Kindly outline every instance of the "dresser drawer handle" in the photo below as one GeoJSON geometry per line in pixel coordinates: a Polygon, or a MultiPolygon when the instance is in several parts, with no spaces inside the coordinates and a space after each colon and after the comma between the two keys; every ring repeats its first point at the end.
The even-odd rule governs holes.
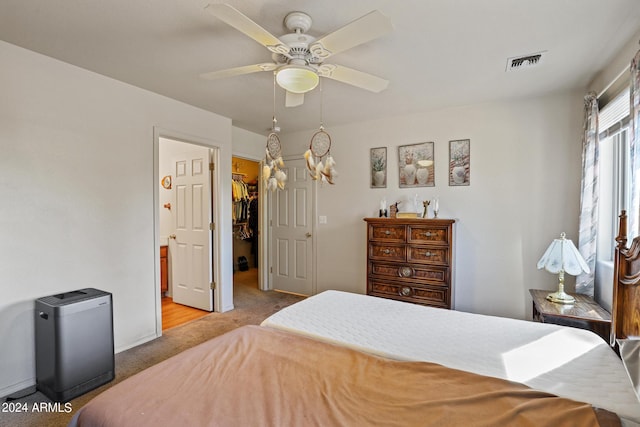
{"type": "Polygon", "coordinates": [[[425,256],[427,257],[431,257],[436,256],[436,254],[429,251],[427,251],[426,253],[425,251],[425,256]]]}
{"type": "Polygon", "coordinates": [[[399,293],[400,293],[401,296],[406,296],[404,297],[411,295],[411,288],[405,286],[401,288],[399,293]]]}
{"type": "Polygon", "coordinates": [[[391,252],[391,250],[387,248],[387,250],[386,248],[383,252],[386,254],[390,254],[391,252]]]}
{"type": "Polygon", "coordinates": [[[386,230],[385,233],[385,235],[390,235],[391,234],[390,230],[386,230]]]}
{"type": "Polygon", "coordinates": [[[424,233],[425,237],[431,237],[432,235],[432,233],[428,231],[429,232],[426,232],[424,233]]]}
{"type": "Polygon", "coordinates": [[[413,275],[413,271],[410,267],[406,266],[404,266],[399,268],[399,272],[398,273],[399,277],[407,278],[412,276],[413,275]]]}

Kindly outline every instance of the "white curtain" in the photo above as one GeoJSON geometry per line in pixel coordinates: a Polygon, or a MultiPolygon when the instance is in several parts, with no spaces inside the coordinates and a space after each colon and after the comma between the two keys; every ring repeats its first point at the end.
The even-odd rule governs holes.
{"type": "Polygon", "coordinates": [[[598,162],[598,106],[596,93],[591,92],[584,97],[584,121],[582,143],[582,169],[580,215],[579,242],[579,249],[591,271],[580,275],[576,279],[576,292],[594,297],[594,286],[597,240],[598,204],[598,173],[599,169],[598,162]]]}
{"type": "Polygon", "coordinates": [[[630,92],[630,133],[631,181],[631,205],[629,209],[629,227],[628,232],[632,238],[639,235],[640,211],[640,51],[638,51],[631,62],[630,73],[631,73],[630,92]]]}

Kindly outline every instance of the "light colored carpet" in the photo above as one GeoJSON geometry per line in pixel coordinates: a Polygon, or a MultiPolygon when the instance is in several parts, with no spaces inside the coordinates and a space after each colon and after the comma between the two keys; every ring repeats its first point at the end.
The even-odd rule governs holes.
{"type": "MultiPolygon", "coordinates": [[[[158,363],[186,349],[241,326],[251,324],[258,325],[268,316],[291,304],[303,299],[303,297],[271,291],[265,292],[258,290],[253,277],[256,270],[252,269],[247,272],[237,272],[234,276],[234,310],[224,313],[212,313],[186,324],[165,331],[160,338],[115,355],[116,377],[113,381],[70,401],[72,412],[41,412],[33,411],[34,405],[51,402],[46,396],[38,392],[12,402],[28,409],[26,413],[12,413],[0,412],[0,427],[66,427],[76,411],[96,395],[132,375],[148,367],[158,363]]],[[[60,408],[64,411],[64,403],[60,408]]]]}

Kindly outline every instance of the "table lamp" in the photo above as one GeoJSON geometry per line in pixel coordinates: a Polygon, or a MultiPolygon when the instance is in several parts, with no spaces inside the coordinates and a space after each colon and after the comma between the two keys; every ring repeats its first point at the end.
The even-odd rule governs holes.
{"type": "Polygon", "coordinates": [[[559,239],[553,240],[537,264],[538,269],[544,268],[548,271],[554,274],[559,274],[559,280],[558,291],[554,293],[550,293],[546,298],[550,301],[562,304],[571,304],[575,302],[574,298],[564,292],[564,276],[565,272],[575,276],[584,272],[589,274],[590,270],[584,259],[572,241],[565,238],[566,234],[562,232],[559,239]]]}

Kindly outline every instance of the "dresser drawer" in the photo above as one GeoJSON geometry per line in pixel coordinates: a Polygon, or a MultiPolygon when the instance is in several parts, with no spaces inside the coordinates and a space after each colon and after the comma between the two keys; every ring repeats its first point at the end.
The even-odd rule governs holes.
{"type": "Polygon", "coordinates": [[[406,261],[406,245],[389,244],[381,242],[369,242],[369,257],[372,259],[381,259],[391,261],[406,261]]]}
{"type": "Polygon", "coordinates": [[[408,228],[409,243],[448,246],[450,241],[449,230],[448,228],[444,228],[431,226],[415,225],[409,225],[408,228]]]}
{"type": "Polygon", "coordinates": [[[449,268],[445,267],[413,264],[388,264],[380,262],[371,262],[369,265],[370,269],[369,273],[373,278],[388,279],[394,279],[412,282],[419,281],[423,283],[439,286],[448,286],[449,280],[449,268]]]}
{"type": "Polygon", "coordinates": [[[390,242],[406,242],[406,227],[403,225],[381,224],[370,224],[368,228],[369,240],[378,240],[390,242]]]}
{"type": "Polygon", "coordinates": [[[442,288],[411,284],[407,284],[388,281],[372,280],[369,281],[368,294],[376,296],[410,302],[432,306],[445,308],[449,308],[449,293],[448,288],[442,288]]]}
{"type": "Polygon", "coordinates": [[[449,253],[449,247],[416,246],[410,245],[407,249],[407,262],[425,263],[429,264],[447,266],[450,264],[449,253]]]}

